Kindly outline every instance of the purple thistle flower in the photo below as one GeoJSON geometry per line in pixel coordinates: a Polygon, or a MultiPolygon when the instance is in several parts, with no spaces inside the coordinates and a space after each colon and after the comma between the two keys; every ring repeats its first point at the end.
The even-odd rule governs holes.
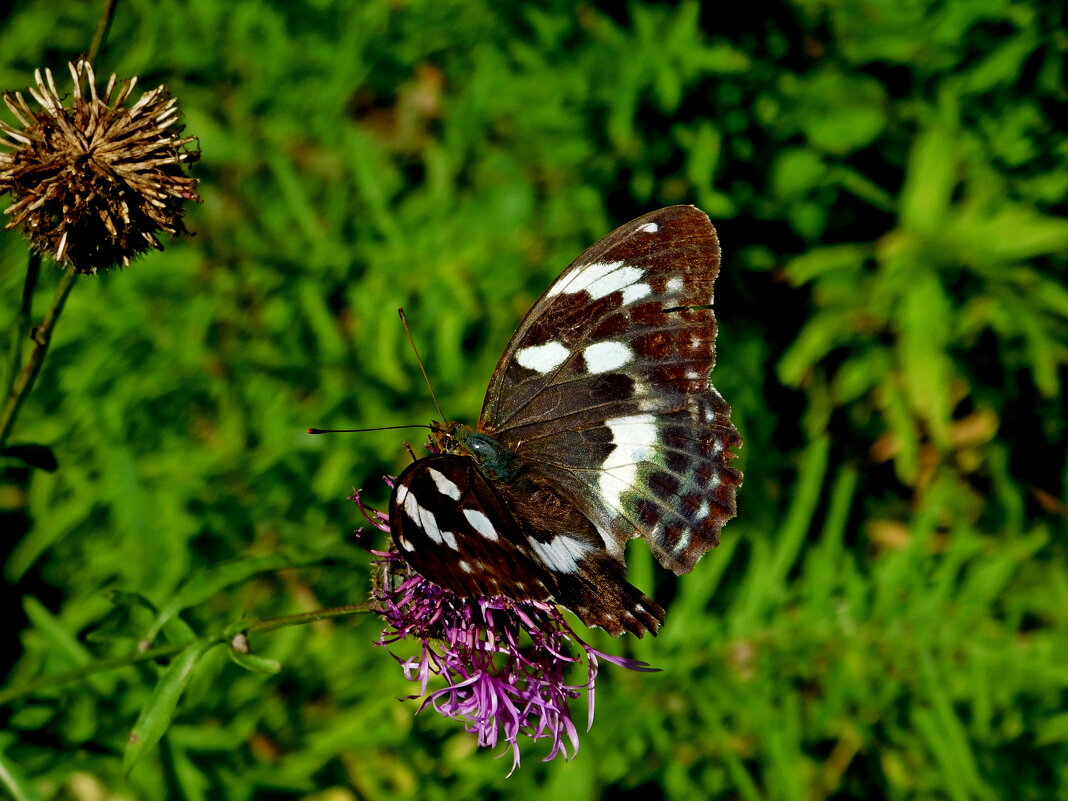
{"type": "MultiPolygon", "coordinates": [[[[570,713],[569,702],[586,690],[588,730],[594,719],[594,686],[600,659],[642,673],[657,671],[643,662],[606,654],[590,646],[576,634],[553,603],[533,601],[515,601],[506,597],[464,598],[429,581],[413,571],[396,551],[367,550],[376,557],[376,578],[372,597],[386,625],[376,644],[386,647],[410,637],[422,643],[418,656],[403,658],[390,653],[400,664],[407,680],[419,683],[419,691],[405,699],[425,698],[418,711],[431,707],[442,715],[462,721],[465,730],[477,736],[479,745],[492,748],[502,740],[512,748],[512,772],[520,763],[519,737],[551,740],[551,748],[544,762],[559,756],[569,759],[579,750],[579,735],[570,713]],[[568,684],[567,673],[586,662],[585,680],[568,684]],[[431,691],[431,677],[442,677],[446,686],[431,691]]],[[[372,526],[389,533],[388,515],[364,505],[357,490],[351,496],[372,526]]]]}

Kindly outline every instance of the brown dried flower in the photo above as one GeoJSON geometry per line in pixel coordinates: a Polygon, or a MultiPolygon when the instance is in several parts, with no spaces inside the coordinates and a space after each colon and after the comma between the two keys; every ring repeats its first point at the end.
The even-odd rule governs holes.
{"type": "Polygon", "coordinates": [[[36,250],[81,273],[93,273],[120,263],[125,266],[149,248],[164,249],[156,234],[161,230],[173,235],[187,232],[182,221],[185,200],[199,202],[196,179],[184,175],[182,165],[199,159],[194,137],[181,138],[176,102],[163,85],[143,94],[131,107],[124,107],[138,79],[126,79],[116,91],[117,76],[112,75],[100,97],[91,65],[83,60],[69,65],[74,87],[71,105],[65,108],[50,70],[35,71],[36,87],[27,89],[41,109],[34,113],[20,91],[4,95],[4,101],[23,127],[18,128],[0,121],[0,144],[12,152],[0,152],[0,194],[9,193],[16,199],[4,212],[11,217],[6,228],[20,227],[36,250]]]}

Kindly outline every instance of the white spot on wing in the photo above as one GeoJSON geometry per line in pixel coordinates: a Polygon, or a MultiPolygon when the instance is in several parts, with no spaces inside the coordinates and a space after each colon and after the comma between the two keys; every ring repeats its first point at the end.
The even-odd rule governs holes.
{"type": "Polygon", "coordinates": [[[566,280],[559,279],[550,286],[546,293],[546,297],[551,297],[562,293],[575,291],[570,289],[570,286],[583,270],[578,270],[570,275],[566,280]]]}
{"type": "Polygon", "coordinates": [[[684,283],[682,278],[678,276],[674,276],[666,283],[666,293],[677,293],[682,291],[684,287],[684,283]]]}
{"type": "MultiPolygon", "coordinates": [[[[452,532],[442,532],[433,513],[419,505],[414,494],[407,493],[402,506],[410,519],[435,543],[444,543],[453,549],[457,549],[457,544],[455,536],[452,532]]],[[[408,550],[412,550],[410,545],[405,540],[404,547],[408,550]]]]}
{"type": "Polygon", "coordinates": [[[632,360],[634,354],[630,347],[622,343],[613,341],[606,341],[593,344],[584,349],[583,354],[587,368],[590,373],[598,374],[619,368],[632,360]]]}
{"type": "MultiPolygon", "coordinates": [[[[403,507],[409,518],[414,522],[420,524],[420,507],[414,495],[405,492],[405,497],[403,503],[403,507]]],[[[399,500],[399,492],[398,499],[399,500]]]]}
{"type": "Polygon", "coordinates": [[[614,447],[602,465],[602,472],[599,481],[599,487],[610,507],[620,509],[622,493],[631,489],[636,482],[639,463],[651,459],[657,438],[657,434],[654,415],[643,414],[609,419],[606,424],[612,434],[614,447]]]}
{"type": "Polygon", "coordinates": [[[575,271],[567,280],[553,285],[546,295],[552,296],[562,293],[572,294],[585,291],[594,299],[598,299],[621,290],[624,295],[624,305],[651,294],[651,286],[639,283],[645,272],[637,267],[626,265],[624,261],[600,262],[587,265],[575,271]]]}
{"type": "Polygon", "coordinates": [[[406,499],[408,495],[409,491],[408,487],[405,485],[401,485],[397,490],[396,495],[396,499],[395,504],[403,506],[406,499]]]}
{"type": "Polygon", "coordinates": [[[441,543],[445,541],[438,525],[436,518],[432,512],[418,505],[419,515],[419,522],[423,529],[430,539],[436,543],[441,543]]]}
{"type": "Polygon", "coordinates": [[[438,527],[438,521],[434,514],[426,511],[409,491],[404,500],[404,510],[413,523],[419,527],[428,537],[437,543],[441,542],[441,531],[438,527]]]}
{"type": "Polygon", "coordinates": [[[656,233],[659,229],[658,223],[647,223],[639,227],[638,231],[646,233],[656,233]]]}
{"type": "Polygon", "coordinates": [[[480,534],[491,541],[497,541],[498,535],[490,520],[485,514],[478,510],[474,509],[464,509],[463,514],[474,529],[480,534]]]}
{"type": "Polygon", "coordinates": [[[650,285],[642,283],[636,283],[623,288],[623,305],[628,305],[633,302],[649,295],[652,291],[650,285]]]}
{"type": "Polygon", "coordinates": [[[673,553],[683,553],[690,544],[692,537],[693,529],[687,529],[680,537],[673,549],[673,553]]]}
{"type": "Polygon", "coordinates": [[[542,374],[548,373],[555,369],[567,359],[570,354],[569,350],[558,342],[553,341],[542,345],[526,347],[516,352],[516,360],[521,366],[542,374]]]}
{"type": "MultiPolygon", "coordinates": [[[[598,299],[617,291],[624,290],[634,284],[642,278],[644,272],[636,267],[622,266],[617,269],[607,273],[593,281],[585,284],[582,288],[586,290],[592,298],[598,299]]],[[[646,294],[650,288],[645,286],[646,294]]]]}
{"type": "MultiPolygon", "coordinates": [[[[592,284],[602,279],[607,275],[617,271],[623,264],[623,260],[614,262],[603,262],[590,264],[577,271],[570,281],[565,285],[561,286],[561,291],[571,294],[585,290],[592,284]]],[[[624,285],[631,282],[627,281],[624,285]]]]}
{"type": "Polygon", "coordinates": [[[439,471],[430,467],[428,471],[439,492],[455,500],[459,500],[461,493],[460,487],[439,471]]]}
{"type": "Polygon", "coordinates": [[[584,556],[592,550],[592,546],[567,536],[556,536],[547,543],[532,539],[528,540],[539,558],[551,569],[563,573],[574,573],[578,571],[578,563],[584,556]]]}

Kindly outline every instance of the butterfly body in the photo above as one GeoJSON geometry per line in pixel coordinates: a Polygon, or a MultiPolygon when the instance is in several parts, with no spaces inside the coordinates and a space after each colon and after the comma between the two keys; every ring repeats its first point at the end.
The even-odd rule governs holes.
{"type": "Polygon", "coordinates": [[[465,597],[507,596],[515,600],[552,600],[611,633],[657,631],[664,610],[625,580],[624,544],[641,536],[665,568],[687,573],[705,551],[717,545],[722,524],[735,514],[734,496],[742,476],[729,464],[740,439],[729,419],[729,408],[708,380],[714,361],[715,321],[711,311],[712,285],[718,270],[719,245],[706,215],[690,206],[664,208],[626,224],[586,251],[547,289],[518,328],[494,372],[477,429],[455,423],[435,424],[433,438],[438,453],[415,461],[398,477],[390,504],[391,531],[401,556],[421,575],[465,597]]]}

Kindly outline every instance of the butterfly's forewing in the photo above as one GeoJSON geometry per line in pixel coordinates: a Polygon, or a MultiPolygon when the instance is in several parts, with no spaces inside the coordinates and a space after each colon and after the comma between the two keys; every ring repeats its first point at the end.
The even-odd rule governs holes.
{"type": "Polygon", "coordinates": [[[514,600],[555,601],[576,613],[589,626],[599,626],[615,636],[626,630],[641,636],[646,630],[656,631],[663,618],[663,609],[627,582],[621,565],[607,553],[593,525],[532,470],[516,483],[492,487],[468,456],[441,453],[415,461],[397,478],[390,504],[390,529],[399,552],[412,568],[431,581],[463,597],[478,598],[501,596],[514,600]]]}
{"type": "Polygon", "coordinates": [[[720,528],[735,514],[735,493],[742,475],[729,465],[740,439],[729,418],[730,409],[708,379],[715,360],[716,323],[711,309],[713,285],[719,266],[719,248],[714,229],[704,213],[690,205],[664,208],[625,224],[581,255],[542,295],[513,336],[491,380],[479,425],[526,462],[535,464],[598,529],[610,554],[621,560],[623,544],[631,537],[643,536],[662,565],[678,573],[688,572],[704,552],[718,544],[720,528]]]}

